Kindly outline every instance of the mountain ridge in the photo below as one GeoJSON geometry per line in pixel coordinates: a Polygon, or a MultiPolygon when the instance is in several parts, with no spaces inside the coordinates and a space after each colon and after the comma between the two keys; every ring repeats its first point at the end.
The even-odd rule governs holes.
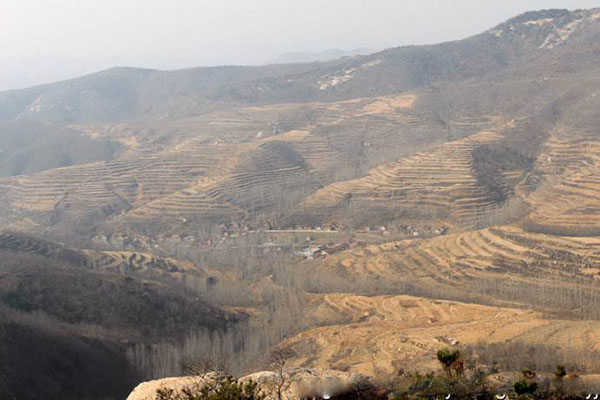
{"type": "Polygon", "coordinates": [[[598,8],[584,11],[548,10],[525,13],[498,25],[491,30],[460,40],[425,46],[405,46],[388,49],[370,55],[325,62],[257,66],[236,66],[202,67],[172,71],[162,71],[127,67],[115,68],[71,80],[20,90],[0,93],[0,119],[27,119],[69,122],[113,122],[144,118],[168,118],[202,113],[229,104],[264,104],[283,101],[336,100],[388,94],[426,86],[442,80],[453,81],[476,78],[517,66],[536,56],[541,47],[553,48],[568,39],[575,31],[575,37],[580,33],[582,24],[594,34],[598,27],[591,27],[588,21],[596,21],[598,8]]]}

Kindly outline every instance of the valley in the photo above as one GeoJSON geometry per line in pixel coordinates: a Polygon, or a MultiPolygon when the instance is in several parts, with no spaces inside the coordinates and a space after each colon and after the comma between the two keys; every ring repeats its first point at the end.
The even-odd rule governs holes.
{"type": "MultiPolygon", "coordinates": [[[[90,398],[123,398],[141,381],[184,375],[197,362],[222,362],[238,377],[266,368],[273,349],[289,352],[288,366],[306,370],[335,370],[388,382],[407,373],[439,370],[437,350],[456,347],[486,368],[509,374],[529,368],[548,374],[561,362],[574,374],[599,374],[600,329],[600,78],[600,10],[577,10],[549,10],[526,13],[464,40],[425,46],[406,46],[330,61],[257,67],[214,67],[172,71],[120,68],[40,87],[0,93],[0,337],[0,346],[17,349],[0,358],[0,372],[17,364],[33,376],[46,378],[57,399],[92,393],[90,398]],[[96,359],[113,385],[104,389],[95,379],[88,388],[78,384],[94,371],[72,372],[96,359]],[[26,362],[17,359],[33,342],[55,344],[69,358],[61,364],[61,352],[51,352],[26,362]],[[62,365],[48,378],[48,365],[62,365]]],[[[19,398],[34,399],[44,385],[29,388],[19,373],[10,373],[0,386],[19,398]]]]}

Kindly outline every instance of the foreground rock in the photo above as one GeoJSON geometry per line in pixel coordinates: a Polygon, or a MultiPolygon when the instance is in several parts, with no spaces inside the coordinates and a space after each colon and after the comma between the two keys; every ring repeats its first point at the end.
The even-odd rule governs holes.
{"type": "MultiPolygon", "coordinates": [[[[284,375],[287,383],[284,388],[283,399],[319,398],[332,398],[355,392],[365,392],[371,390],[372,386],[364,376],[335,370],[320,370],[297,368],[286,370],[284,375]]],[[[211,373],[204,376],[180,377],[166,378],[142,383],[136,387],[126,400],[155,400],[158,389],[171,389],[179,394],[184,388],[191,387],[200,388],[214,381],[215,374],[211,373]]],[[[274,371],[262,371],[240,378],[239,382],[247,382],[251,380],[258,383],[262,391],[271,399],[276,399],[276,384],[280,378],[274,371]]]]}
{"type": "Polygon", "coordinates": [[[155,400],[158,390],[165,389],[171,389],[178,393],[180,393],[185,388],[198,386],[201,381],[198,377],[171,377],[150,381],[144,382],[138,385],[127,398],[127,400],[155,400]]]}

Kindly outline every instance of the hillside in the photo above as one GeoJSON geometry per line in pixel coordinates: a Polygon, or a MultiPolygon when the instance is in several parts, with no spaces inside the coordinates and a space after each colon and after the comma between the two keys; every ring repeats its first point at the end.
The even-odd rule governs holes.
{"type": "MultiPolygon", "coordinates": [[[[0,94],[0,311],[9,320],[0,327],[0,340],[26,349],[28,342],[55,343],[72,363],[85,363],[102,352],[106,369],[130,369],[103,396],[121,397],[134,381],[183,374],[186,363],[217,359],[229,364],[240,375],[265,368],[269,352],[277,347],[293,350],[292,365],[303,368],[336,369],[373,376],[395,376],[410,365],[423,372],[435,367],[435,351],[450,345],[473,354],[489,369],[493,357],[502,358],[508,374],[529,366],[526,354],[535,353],[539,373],[551,373],[559,361],[587,374],[599,373],[597,360],[600,299],[599,237],[600,151],[600,9],[575,11],[549,10],[524,13],[472,38],[433,45],[401,47],[332,61],[255,67],[219,67],[169,71],[117,68],[72,80],[0,94]],[[552,347],[555,357],[541,357],[552,347]]],[[[72,364],[65,366],[69,376],[52,376],[50,385],[66,384],[96,372],[93,368],[71,375],[72,364]]],[[[40,377],[57,356],[52,352],[32,374],[40,377]]],[[[89,385],[92,398],[103,398],[96,380],[89,385]]],[[[10,391],[24,386],[17,375],[11,375],[10,391]]],[[[8,360],[31,369],[11,351],[8,360]]]]}
{"type": "Polygon", "coordinates": [[[19,234],[2,232],[0,236],[0,313],[2,317],[0,325],[0,370],[3,378],[0,382],[0,393],[26,399],[36,399],[43,392],[54,398],[123,398],[142,379],[149,376],[133,362],[129,354],[137,346],[152,346],[167,339],[173,341],[181,340],[187,331],[198,329],[221,330],[232,324],[243,322],[245,317],[206,303],[186,291],[176,278],[177,270],[175,262],[137,254],[98,253],[68,248],[62,245],[19,234]],[[158,273],[147,269],[163,270],[158,273]]]}
{"type": "MultiPolygon", "coordinates": [[[[85,234],[111,234],[129,225],[139,231],[174,230],[174,221],[187,221],[175,234],[207,230],[211,223],[234,223],[251,227],[338,224],[360,229],[387,221],[395,226],[423,225],[422,230],[479,227],[521,214],[513,209],[523,190],[530,191],[544,178],[534,165],[542,145],[557,128],[574,141],[595,123],[597,74],[593,62],[576,68],[561,64],[584,51],[586,64],[592,52],[585,46],[597,32],[596,11],[575,12],[547,11],[522,15],[482,34],[461,41],[425,47],[392,49],[366,57],[336,61],[363,65],[343,75],[321,75],[332,63],[252,68],[253,73],[243,73],[238,68],[209,69],[172,72],[117,70],[30,90],[66,93],[88,93],[87,85],[113,85],[113,79],[135,75],[136,93],[152,93],[162,106],[173,104],[181,112],[183,100],[154,87],[164,74],[174,80],[164,87],[174,91],[180,76],[187,91],[209,85],[220,94],[227,93],[221,85],[253,85],[268,76],[292,76],[292,70],[303,69],[301,81],[290,77],[290,85],[306,84],[316,68],[320,72],[319,87],[305,86],[302,102],[294,94],[266,90],[259,98],[206,100],[212,110],[189,110],[197,116],[182,118],[175,115],[153,122],[138,120],[149,116],[132,109],[129,117],[66,118],[80,123],[70,127],[85,139],[120,144],[120,153],[98,154],[98,163],[70,162],[71,168],[47,170],[0,181],[5,202],[12,206],[2,215],[9,227],[51,231],[60,235],[76,221],[87,220],[85,234]],[[507,55],[503,63],[490,64],[496,51],[507,55]],[[99,123],[134,118],[137,122],[99,123]],[[545,59],[551,57],[551,69],[545,59]]],[[[37,111],[35,119],[57,120],[37,111]]],[[[8,117],[27,121],[34,114],[8,117]]],[[[123,101],[118,92],[109,104],[123,101]]],[[[22,92],[6,92],[5,96],[15,96],[22,92]]],[[[103,108],[89,103],[95,112],[103,108]]],[[[151,110],[152,120],[160,114],[151,110]]],[[[136,104],[147,101],[137,97],[136,104]]]]}
{"type": "Polygon", "coordinates": [[[36,321],[34,317],[27,317],[2,309],[0,313],[0,345],[2,349],[0,361],[0,373],[3,378],[0,382],[0,391],[4,398],[38,399],[40,394],[59,399],[104,398],[124,398],[142,376],[130,368],[124,353],[123,344],[114,339],[102,339],[86,334],[76,333],[47,320],[36,321]]]}
{"type": "Polygon", "coordinates": [[[24,121],[17,122],[6,122],[0,123],[0,176],[9,176],[29,174],[45,170],[110,159],[118,153],[119,145],[106,139],[97,140],[83,135],[76,131],[71,129],[46,123],[40,123],[24,121]]]}
{"type": "Polygon", "coordinates": [[[451,344],[462,348],[492,346],[499,344],[514,348],[505,355],[523,363],[523,356],[513,350],[520,348],[552,348],[561,350],[554,353],[540,354],[534,362],[541,366],[576,358],[581,361],[581,367],[594,371],[598,366],[593,354],[597,354],[600,344],[600,338],[597,333],[599,322],[568,321],[548,319],[531,311],[434,300],[408,296],[384,296],[368,297],[354,295],[336,294],[325,296],[314,311],[313,317],[321,320],[326,326],[305,331],[283,342],[282,346],[297,355],[291,362],[306,368],[333,368],[380,378],[395,374],[402,370],[410,371],[416,369],[425,372],[438,369],[435,351],[451,344]]]}
{"type": "Polygon", "coordinates": [[[72,122],[104,122],[129,120],[143,117],[155,119],[179,117],[201,113],[228,104],[271,103],[285,101],[320,100],[336,100],[389,94],[413,90],[430,84],[497,75],[507,71],[536,68],[547,73],[567,71],[574,69],[572,60],[576,54],[584,54],[583,58],[578,60],[578,68],[588,68],[594,64],[595,56],[585,45],[597,34],[596,11],[548,10],[523,14],[484,33],[464,40],[428,46],[413,46],[394,48],[370,55],[322,63],[278,65],[259,67],[224,67],[202,68],[168,72],[127,68],[119,68],[68,81],[22,90],[0,93],[0,120],[24,119],[72,122]]]}
{"type": "Polygon", "coordinates": [[[282,54],[273,60],[271,64],[307,63],[308,62],[329,61],[346,57],[351,57],[359,55],[365,55],[375,53],[375,51],[365,48],[359,48],[357,49],[346,50],[336,49],[331,49],[315,52],[291,52],[282,54]]]}

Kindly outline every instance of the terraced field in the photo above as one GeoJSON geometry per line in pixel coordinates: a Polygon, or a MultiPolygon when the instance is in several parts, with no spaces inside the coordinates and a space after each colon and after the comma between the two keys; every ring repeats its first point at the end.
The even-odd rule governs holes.
{"type": "Polygon", "coordinates": [[[36,175],[19,177],[8,181],[3,185],[8,199],[21,209],[35,211],[51,211],[61,208],[76,208],[82,211],[91,208],[109,207],[115,204],[122,210],[127,210],[182,188],[188,183],[205,174],[216,165],[227,161],[228,152],[217,146],[199,152],[194,148],[176,152],[171,151],[155,154],[150,154],[118,160],[51,170],[36,175]]]}
{"type": "MultiPolygon", "coordinates": [[[[315,321],[320,325],[348,323],[377,322],[392,322],[401,324],[407,328],[427,326],[434,323],[464,323],[489,317],[491,307],[466,307],[460,303],[427,299],[407,295],[391,296],[366,296],[338,293],[315,296],[309,306],[307,318],[315,321]]],[[[498,309],[497,317],[508,315],[526,315],[527,311],[503,309],[498,309]]]]}
{"type": "MultiPolygon", "coordinates": [[[[0,179],[0,197],[8,206],[3,211],[2,220],[9,228],[65,232],[77,221],[89,221],[84,227],[100,230],[119,231],[125,228],[144,231],[192,231],[218,223],[236,222],[259,225],[262,220],[284,224],[295,224],[298,204],[304,203],[323,209],[339,206],[337,200],[322,194],[331,184],[366,174],[374,167],[445,141],[445,131],[454,137],[470,136],[441,146],[430,155],[423,153],[376,169],[376,177],[366,175],[367,189],[358,188],[355,198],[359,199],[382,179],[386,182],[370,201],[369,207],[376,208],[381,200],[405,196],[407,209],[416,203],[415,197],[420,190],[430,190],[431,196],[425,201],[428,210],[435,211],[445,207],[448,202],[442,198],[450,194],[460,198],[451,218],[475,218],[495,206],[493,197],[478,185],[470,169],[469,153],[476,145],[497,139],[502,132],[476,132],[499,124],[499,117],[461,117],[451,121],[447,128],[432,119],[417,93],[326,103],[288,103],[256,107],[236,108],[182,120],[159,122],[153,125],[139,123],[73,127],[86,135],[98,139],[110,139],[125,146],[119,157],[106,161],[44,171],[38,174],[0,179]],[[429,182],[419,182],[419,176],[408,171],[419,167],[422,174],[433,174],[429,182]],[[312,198],[332,200],[331,204],[323,205],[312,198]]],[[[320,224],[331,221],[319,215],[307,223],[320,224]]],[[[345,187],[353,184],[341,183],[334,187],[345,187]]]]}
{"type": "Polygon", "coordinates": [[[148,253],[125,251],[102,251],[73,249],[56,243],[13,232],[0,232],[0,250],[22,253],[78,264],[84,267],[100,271],[110,272],[128,275],[137,275],[146,277],[179,276],[184,273],[188,275],[202,276],[206,272],[192,264],[175,260],[168,258],[164,258],[148,253]]]}
{"type": "Polygon", "coordinates": [[[574,137],[574,138],[554,137],[549,140],[544,151],[538,159],[538,168],[544,173],[547,183],[544,187],[530,195],[527,199],[533,211],[529,216],[531,228],[543,232],[585,236],[599,234],[597,227],[600,223],[600,141],[593,137],[587,136],[574,137]]]}
{"type": "MultiPolygon", "coordinates": [[[[425,220],[438,218],[460,225],[471,225],[502,205],[501,199],[480,184],[473,166],[472,153],[475,148],[483,144],[494,142],[503,137],[501,128],[496,131],[483,131],[465,138],[447,143],[426,152],[419,153],[373,169],[366,176],[352,180],[334,183],[318,191],[306,199],[302,206],[310,213],[330,214],[329,218],[335,218],[336,211],[339,219],[340,208],[355,209],[357,214],[364,212],[370,216],[369,211],[377,209],[389,221],[401,216],[406,220],[425,220]]],[[[516,170],[503,173],[507,179],[520,180],[525,172],[516,170]]]]}
{"type": "MultiPolygon", "coordinates": [[[[353,294],[302,294],[310,299],[303,324],[312,328],[282,342],[296,351],[295,365],[346,369],[371,375],[386,374],[415,365],[425,370],[436,366],[434,352],[441,347],[457,344],[520,342],[556,346],[583,355],[585,342],[600,347],[596,322],[574,322],[559,318],[583,317],[600,320],[600,238],[589,235],[597,223],[598,143],[592,136],[577,135],[565,129],[551,136],[537,155],[533,167],[496,168],[502,160],[482,169],[475,156],[480,149],[500,149],[512,138],[530,130],[526,119],[513,120],[499,115],[463,115],[441,124],[425,112],[418,93],[329,103],[291,103],[234,109],[150,127],[130,124],[76,128],[95,138],[110,138],[123,144],[125,150],[115,159],[0,180],[0,196],[7,205],[3,225],[51,231],[62,224],[92,220],[93,234],[120,233],[201,238],[203,228],[233,223],[253,231],[270,224],[266,237],[281,235],[289,226],[309,227],[290,235],[295,247],[320,241],[305,238],[322,226],[352,220],[353,228],[429,224],[452,230],[408,231],[411,239],[397,240],[407,233],[362,231],[356,236],[342,227],[339,235],[354,245],[348,250],[306,263],[319,279],[321,293],[348,291],[379,296],[369,297],[353,294]],[[510,210],[513,200],[526,204],[517,214],[510,210]],[[497,226],[497,222],[511,219],[511,225],[497,226]],[[378,238],[361,241],[361,235],[378,238]]],[[[7,232],[0,235],[0,248],[54,258],[67,257],[88,268],[147,279],[177,281],[202,292],[213,276],[223,290],[241,285],[239,276],[152,254],[153,249],[78,250],[7,232]]],[[[281,288],[265,277],[247,283],[255,297],[281,288]]],[[[165,247],[161,254],[177,253],[165,247]]]]}
{"type": "Polygon", "coordinates": [[[600,254],[600,239],[593,237],[566,237],[527,232],[515,227],[505,226],[449,235],[423,240],[407,240],[352,249],[325,259],[318,268],[344,280],[351,276],[353,282],[362,282],[357,287],[370,292],[412,293],[435,297],[528,307],[534,307],[551,312],[580,313],[589,317],[600,316],[595,310],[600,299],[600,269],[596,268],[600,254]]]}
{"type": "MultiPolygon", "coordinates": [[[[326,283],[317,287],[319,292],[334,292],[343,286],[356,293],[371,293],[374,297],[335,293],[315,296],[307,316],[323,326],[300,333],[282,343],[296,352],[295,364],[309,367],[329,366],[374,376],[393,375],[399,370],[421,369],[425,371],[436,368],[435,350],[451,345],[509,345],[517,343],[526,347],[548,346],[565,352],[583,368],[593,371],[598,367],[590,352],[599,350],[598,324],[600,301],[600,239],[597,235],[600,173],[598,156],[600,143],[594,136],[562,126],[547,139],[530,172],[504,172],[506,179],[513,179],[511,195],[526,202],[525,217],[513,223],[423,239],[417,238],[356,247],[315,262],[310,266],[324,277],[326,283]],[[587,321],[566,320],[573,318],[587,321]]],[[[468,189],[477,185],[470,155],[475,139],[485,144],[496,142],[502,134],[485,132],[436,147],[434,151],[405,158],[375,169],[363,178],[332,184],[307,199],[306,203],[317,209],[345,201],[377,201],[389,216],[387,201],[401,207],[414,198],[414,208],[439,207],[453,217],[470,215],[449,198],[469,199],[468,189]],[[434,201],[438,188],[425,185],[427,177],[447,184],[438,204],[434,201]]],[[[473,210],[485,209],[486,201],[474,201],[473,210]]]]}
{"type": "Polygon", "coordinates": [[[83,264],[87,261],[83,254],[79,252],[62,245],[55,243],[39,239],[18,233],[2,231],[0,234],[0,250],[6,250],[18,253],[24,253],[36,255],[44,257],[63,259],[76,263],[83,264]]]}
{"type": "MultiPolygon", "coordinates": [[[[281,346],[289,348],[298,355],[293,361],[296,365],[313,368],[331,367],[378,377],[391,376],[401,370],[412,371],[416,370],[429,371],[438,368],[435,352],[439,349],[451,345],[460,346],[472,344],[521,343],[527,346],[545,345],[558,347],[567,353],[580,355],[600,349],[600,322],[567,321],[544,319],[541,314],[530,311],[435,300],[406,296],[386,296],[368,297],[353,295],[336,294],[325,296],[312,315],[319,315],[324,323],[341,318],[346,322],[313,329],[301,333],[283,342],[281,346]]],[[[594,359],[581,360],[582,367],[593,364],[594,359]]]]}
{"type": "MultiPolygon", "coordinates": [[[[294,351],[293,365],[392,376],[404,370],[438,368],[434,352],[445,346],[486,349],[521,344],[528,351],[560,352],[588,373],[599,373],[600,335],[600,74],[599,10],[527,12],[469,39],[422,47],[410,46],[324,63],[254,67],[223,67],[167,72],[119,68],[64,83],[0,94],[0,122],[10,128],[11,146],[2,148],[13,173],[38,172],[0,178],[0,251],[13,259],[3,275],[7,295],[0,305],[27,312],[29,304],[19,284],[26,284],[37,305],[58,307],[69,322],[74,313],[86,317],[97,312],[113,320],[112,304],[123,303],[123,326],[155,332],[162,324],[174,333],[134,350],[134,364],[150,376],[177,374],[185,358],[211,354],[246,368],[267,354],[277,343],[294,351]],[[197,327],[226,325],[209,323],[216,312],[210,302],[233,312],[222,323],[242,317],[248,326],[210,333],[194,331],[188,322],[199,316],[197,327]],[[67,147],[61,136],[43,136],[50,124],[68,132],[69,143],[104,143],[106,150],[86,152],[76,146],[65,152],[39,149],[38,142],[67,147]],[[136,323],[139,309],[146,310],[147,325],[136,323]],[[21,134],[35,120],[35,136],[21,134]],[[28,148],[27,158],[12,153],[28,148]],[[80,292],[56,290],[73,286],[80,292]]],[[[529,358],[506,373],[529,368],[529,358]]],[[[540,372],[549,374],[557,363],[540,372]]]]}

